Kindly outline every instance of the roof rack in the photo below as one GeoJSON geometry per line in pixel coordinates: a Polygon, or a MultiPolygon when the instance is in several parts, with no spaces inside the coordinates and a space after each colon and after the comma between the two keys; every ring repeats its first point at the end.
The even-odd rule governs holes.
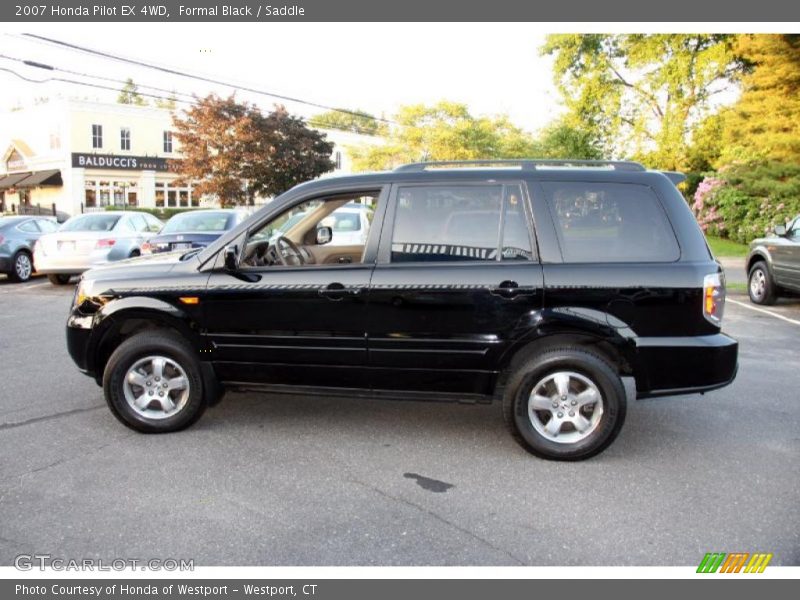
{"type": "Polygon", "coordinates": [[[630,161],[600,160],[524,159],[489,159],[485,160],[468,160],[438,161],[411,163],[397,167],[395,172],[422,172],[430,169],[454,167],[510,166],[516,166],[525,171],[543,168],[594,167],[603,167],[623,171],[646,171],[645,167],[641,163],[630,161]]]}

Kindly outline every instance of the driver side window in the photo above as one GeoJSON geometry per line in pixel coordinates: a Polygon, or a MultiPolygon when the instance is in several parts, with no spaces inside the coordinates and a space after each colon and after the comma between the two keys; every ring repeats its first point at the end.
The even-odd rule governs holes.
{"type": "Polygon", "coordinates": [[[362,262],[374,212],[377,207],[380,190],[347,194],[340,194],[315,198],[289,208],[250,234],[246,243],[241,265],[245,268],[284,267],[296,267],[310,265],[358,264],[362,262]]]}

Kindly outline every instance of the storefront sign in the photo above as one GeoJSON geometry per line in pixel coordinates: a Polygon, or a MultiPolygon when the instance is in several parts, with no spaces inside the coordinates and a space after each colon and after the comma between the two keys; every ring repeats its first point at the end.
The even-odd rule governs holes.
{"type": "Polygon", "coordinates": [[[158,157],[130,156],[123,156],[99,154],[72,153],[72,164],[73,168],[87,168],[104,169],[127,170],[142,170],[169,171],[168,166],[167,159],[158,157]]]}

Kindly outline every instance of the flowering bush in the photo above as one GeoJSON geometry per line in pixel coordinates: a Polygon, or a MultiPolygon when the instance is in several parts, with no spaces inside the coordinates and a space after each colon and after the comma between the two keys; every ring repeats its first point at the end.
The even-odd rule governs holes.
{"type": "Polygon", "coordinates": [[[704,179],[699,183],[693,198],[692,209],[700,225],[707,234],[731,239],[738,242],[746,243],[771,231],[776,224],[783,224],[800,214],[800,166],[778,163],[762,163],[730,167],[704,179]]]}

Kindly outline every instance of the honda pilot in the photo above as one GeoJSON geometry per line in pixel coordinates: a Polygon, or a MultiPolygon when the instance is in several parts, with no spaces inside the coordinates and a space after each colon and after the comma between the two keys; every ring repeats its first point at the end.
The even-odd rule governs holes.
{"type": "Polygon", "coordinates": [[[500,403],[511,435],[525,450],[547,459],[578,460],[596,455],[612,444],[623,424],[629,399],[704,393],[730,384],[737,371],[737,342],[721,332],[725,300],[725,278],[677,185],[683,175],[649,170],[632,162],[524,160],[410,164],[388,172],[320,179],[294,187],[203,249],[136,259],[87,271],[78,285],[66,328],[69,352],[81,370],[102,385],[109,408],[123,424],[141,432],[172,432],[191,425],[228,390],[373,398],[500,403]],[[328,217],[344,206],[370,215],[362,242],[337,244],[328,217]]]}

